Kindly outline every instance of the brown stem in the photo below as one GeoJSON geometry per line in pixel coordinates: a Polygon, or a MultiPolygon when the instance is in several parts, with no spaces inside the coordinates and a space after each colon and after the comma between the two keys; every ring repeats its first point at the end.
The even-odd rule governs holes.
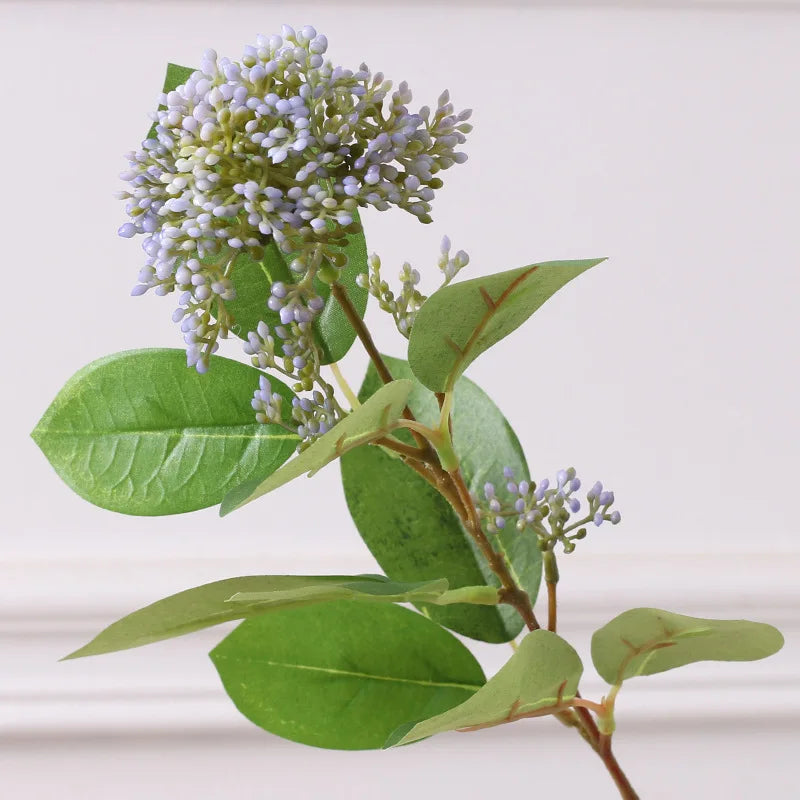
{"type": "MultiPolygon", "coordinates": [[[[392,382],[393,378],[386,364],[377,348],[371,335],[358,312],[353,305],[344,287],[335,282],[331,286],[331,291],[354,329],[359,339],[367,352],[384,384],[392,382]]],[[[428,441],[417,432],[412,430],[412,435],[419,446],[425,449],[429,457],[438,461],[435,452],[428,441]]],[[[415,420],[412,412],[406,407],[403,413],[404,419],[415,420]]]]}
{"type": "Polygon", "coordinates": [[[500,580],[502,586],[501,601],[512,605],[520,614],[529,630],[538,630],[540,626],[535,616],[529,596],[514,580],[503,557],[495,551],[482,529],[479,519],[460,469],[449,474],[458,492],[462,504],[467,513],[462,518],[470,534],[486,559],[491,569],[500,580]]]}
{"type": "Polygon", "coordinates": [[[625,800],[639,800],[639,796],[633,788],[627,777],[617,761],[611,749],[611,735],[600,734],[598,753],[603,761],[608,771],[615,783],[620,793],[620,796],[625,800]]]}
{"type": "Polygon", "coordinates": [[[375,366],[382,381],[387,384],[393,380],[392,376],[388,368],[376,346],[372,337],[352,303],[345,289],[338,283],[331,284],[331,290],[375,366]]]}
{"type": "Polygon", "coordinates": [[[557,584],[549,581],[546,583],[548,596],[548,630],[552,632],[556,632],[557,622],[557,597],[556,590],[557,584]]]}
{"type": "Polygon", "coordinates": [[[373,444],[382,446],[387,449],[391,450],[408,458],[418,461],[425,462],[426,451],[422,448],[417,447],[405,443],[393,438],[383,437],[373,441],[373,444]]]}

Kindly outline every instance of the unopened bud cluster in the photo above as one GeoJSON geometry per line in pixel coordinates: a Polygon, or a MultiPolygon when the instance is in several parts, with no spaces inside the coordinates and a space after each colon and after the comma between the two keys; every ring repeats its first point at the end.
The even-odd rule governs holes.
{"type": "MultiPolygon", "coordinates": [[[[378,254],[372,254],[368,260],[369,272],[357,276],[357,283],[377,299],[381,309],[391,314],[400,333],[408,338],[419,310],[427,299],[417,288],[420,281],[420,273],[407,262],[403,264],[399,276],[401,283],[400,293],[396,296],[386,281],[381,278],[381,262],[378,254]]],[[[469,257],[465,251],[459,250],[451,259],[450,254],[451,245],[449,237],[445,236],[442,240],[441,249],[438,265],[443,274],[443,285],[447,285],[460,269],[469,264],[469,257]]]]}
{"type": "Polygon", "coordinates": [[[486,483],[481,498],[473,494],[473,500],[488,533],[497,534],[511,524],[520,532],[530,531],[536,535],[542,550],[551,550],[558,541],[568,554],[575,549],[575,542],[586,537],[586,525],[591,523],[598,527],[607,521],[614,525],[621,521],[620,512],[610,510],[615,500],[613,492],[605,490],[599,481],[586,493],[585,508],[576,495],[582,486],[573,468],[558,471],[554,485],[546,477],[537,484],[526,480],[517,481],[512,469],[507,466],[504,470],[505,486],[499,489],[492,483],[486,483]]]}
{"type": "MultiPolygon", "coordinates": [[[[146,260],[133,294],[182,292],[178,318],[188,336],[189,360],[203,372],[220,336],[226,336],[230,323],[223,304],[236,294],[229,277],[235,256],[245,252],[258,261],[271,238],[287,252],[306,251],[308,241],[336,241],[358,228],[353,216],[357,206],[401,207],[427,223],[434,192],[443,184],[437,173],[467,158],[457,147],[465,141],[470,111],[455,113],[446,91],[434,109],[409,110],[412,94],[404,82],[392,93],[392,84],[363,65],[355,71],[335,66],[324,58],[328,39],[309,26],[296,31],[285,25],[280,36],[260,36],[237,63],[210,50],[187,82],[161,97],[162,108],[155,113],[155,135],[128,156],[129,168],[121,177],[130,185],[122,194],[130,220],[118,230],[123,238],[142,234],[146,260]]],[[[297,266],[300,279],[304,262],[302,255],[297,266]]],[[[329,258],[328,268],[342,267],[329,258]]]]}

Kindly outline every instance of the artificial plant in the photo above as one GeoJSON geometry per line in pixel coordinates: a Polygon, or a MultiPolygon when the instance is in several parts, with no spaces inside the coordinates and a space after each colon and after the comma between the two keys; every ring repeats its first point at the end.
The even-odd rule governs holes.
{"type": "Polygon", "coordinates": [[[462,374],[477,357],[522,325],[556,291],[603,260],[552,261],[453,282],[470,259],[445,237],[437,260],[442,286],[426,298],[417,270],[404,263],[395,290],[384,280],[378,256],[368,256],[359,210],[401,208],[426,224],[445,169],[464,162],[470,111],[456,112],[446,91],[434,106],[410,110],[411,91],[362,66],[352,71],[326,60],[327,39],[309,26],[258,39],[237,62],[206,51],[197,70],[170,64],[152,127],[122,175],[128,220],[118,231],[123,238],[142,237],[145,260],[132,293],[173,294],[185,349],[136,350],[112,355],[88,365],[66,383],[32,434],[63,480],[82,497],[106,509],[139,516],[183,513],[218,504],[224,515],[338,459],[347,502],[356,527],[386,575],[291,576],[274,575],[227,578],[162,599],[117,621],[68,658],[127,649],[233,620],[244,620],[210,653],[225,689],[243,714],[266,730],[298,742],[327,748],[362,749],[404,745],[444,731],[471,731],[548,714],[574,729],[603,760],[623,797],[637,797],[612,750],[617,693],[626,681],[701,660],[746,660],[766,657],[782,647],[781,633],[765,623],[694,618],[654,608],[631,609],[605,624],[592,636],[592,661],[610,687],[604,698],[589,700],[578,692],[583,665],[575,649],[557,633],[557,556],[572,552],[591,529],[620,523],[614,493],[597,481],[585,492],[573,468],[533,481],[520,442],[492,399],[462,374]],[[392,317],[408,351],[405,360],[381,355],[363,319],[369,296],[392,317]],[[491,643],[512,642],[526,633],[501,671],[488,679],[472,654],[453,633],[491,643]],[[357,340],[371,360],[359,392],[352,390],[336,364],[357,340]],[[250,365],[216,356],[220,338],[240,337],[250,365]],[[541,619],[534,608],[543,575],[546,589],[541,619]]]}

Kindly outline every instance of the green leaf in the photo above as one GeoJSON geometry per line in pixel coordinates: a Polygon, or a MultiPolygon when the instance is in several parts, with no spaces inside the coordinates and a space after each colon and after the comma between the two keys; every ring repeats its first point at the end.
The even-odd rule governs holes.
{"type": "Polygon", "coordinates": [[[390,747],[410,743],[438,733],[455,730],[489,727],[522,718],[541,715],[564,701],[570,701],[575,697],[583,668],[579,655],[564,639],[549,631],[537,630],[528,634],[508,662],[476,693],[462,703],[439,715],[416,723],[406,723],[393,732],[383,746],[390,747]]]}
{"type": "Polygon", "coordinates": [[[638,608],[625,611],[593,634],[591,649],[593,662],[598,672],[608,683],[615,684],[632,677],[654,674],[699,661],[745,661],[762,659],[775,653],[783,646],[783,637],[779,631],[768,624],[739,620],[717,620],[692,617],[652,608],[638,608]]]}
{"type": "Polygon", "coordinates": [[[241,712],[254,723],[272,733],[294,741],[320,747],[352,750],[380,748],[391,732],[408,719],[436,715],[466,700],[485,683],[484,673],[472,654],[451,634],[423,616],[394,605],[366,604],[341,601],[313,607],[286,609],[245,621],[209,654],[229,695],[241,712]]]}
{"type": "Polygon", "coordinates": [[[365,596],[387,585],[397,588],[397,584],[391,584],[384,576],[308,576],[276,575],[272,576],[244,576],[221,580],[189,589],[165,598],[129,614],[107,627],[85,646],[67,656],[64,660],[124,650],[175,637],[233,620],[247,618],[278,607],[323,601],[325,592],[340,597],[352,597],[357,593],[344,587],[357,584],[365,596]],[[260,594],[259,602],[234,602],[234,599],[249,594],[260,594]]]}
{"type": "Polygon", "coordinates": [[[420,382],[435,392],[447,391],[470,364],[481,354],[521,325],[558,290],[572,279],[605,259],[546,262],[443,287],[429,297],[418,313],[411,333],[408,352],[411,367],[420,382]]]}
{"type": "Polygon", "coordinates": [[[486,587],[471,587],[450,591],[444,579],[413,584],[393,582],[379,575],[329,576],[247,576],[225,579],[186,590],[158,601],[134,612],[113,623],[86,645],[64,658],[69,659],[123,650],[182,635],[229,621],[251,617],[277,609],[343,599],[372,602],[410,602],[414,600],[445,604],[460,602],[498,603],[497,592],[486,587]]]}
{"type": "MultiPolygon", "coordinates": [[[[479,584],[500,585],[449,504],[431,485],[400,461],[375,446],[346,453],[341,462],[343,484],[348,507],[361,536],[385,573],[397,581],[423,581],[445,576],[453,588],[479,584]]],[[[501,479],[503,466],[510,466],[519,477],[529,475],[522,449],[511,427],[491,399],[471,381],[464,377],[455,385],[454,442],[469,489],[480,492],[485,482],[501,479]]],[[[462,605],[445,608],[424,607],[424,612],[437,622],[463,635],[489,642],[509,641],[521,632],[523,623],[516,611],[506,604],[490,608],[462,605]]],[[[535,536],[521,536],[511,525],[492,541],[504,552],[515,576],[533,600],[537,596],[541,574],[541,556],[535,536]]],[[[416,382],[408,402],[416,418],[428,425],[438,424],[438,405],[434,395],[416,382]]],[[[358,396],[364,401],[382,386],[376,371],[370,366],[358,396]]],[[[408,363],[399,359],[384,357],[394,377],[412,377],[408,363]]],[[[410,441],[402,431],[397,437],[410,441]]]]}
{"type": "MultiPolygon", "coordinates": [[[[226,308],[235,320],[232,331],[241,338],[246,339],[248,331],[255,331],[260,320],[264,320],[271,328],[280,324],[279,315],[266,307],[271,285],[277,281],[292,282],[293,278],[288,265],[295,255],[283,253],[272,240],[265,249],[265,255],[261,262],[257,262],[244,253],[237,257],[230,276],[236,290],[236,299],[226,302],[226,308]]],[[[317,341],[322,349],[323,365],[342,359],[355,340],[356,333],[336,300],[330,295],[330,286],[316,278],[314,285],[317,292],[325,301],[325,305],[313,323],[317,341]]],[[[363,232],[347,236],[347,244],[341,250],[347,255],[348,261],[341,274],[340,282],[345,288],[354,306],[363,318],[369,292],[356,284],[357,274],[368,272],[366,242],[363,232]]],[[[354,221],[359,222],[358,215],[354,214],[354,221]]]]}
{"type": "Polygon", "coordinates": [[[223,500],[220,511],[222,517],[305,473],[312,475],[348,450],[358,447],[384,435],[392,429],[392,425],[401,416],[413,384],[407,380],[397,380],[385,386],[366,402],[354,410],[327,433],[322,436],[301,453],[278,470],[267,474],[264,479],[256,478],[248,481],[229,492],[223,500]]]}
{"type": "MultiPolygon", "coordinates": [[[[211,372],[204,376],[186,367],[185,352],[171,349],[146,349],[118,353],[88,364],[66,383],[31,434],[63,480],[79,495],[103,508],[129,514],[151,516],[186,512],[217,504],[229,490],[256,475],[262,477],[276,470],[295,450],[299,438],[276,425],[257,424],[249,402],[261,372],[245,365],[222,357],[212,357],[211,372]]],[[[272,386],[290,403],[291,391],[273,379],[272,386]]]]}
{"type": "MultiPolygon", "coordinates": [[[[186,82],[191,75],[196,71],[195,68],[185,67],[172,63],[168,63],[162,91],[167,94],[186,82]]],[[[146,138],[156,138],[156,126],[154,122],[148,133],[146,138]]],[[[165,110],[166,106],[160,105],[159,110],[165,110]]]]}

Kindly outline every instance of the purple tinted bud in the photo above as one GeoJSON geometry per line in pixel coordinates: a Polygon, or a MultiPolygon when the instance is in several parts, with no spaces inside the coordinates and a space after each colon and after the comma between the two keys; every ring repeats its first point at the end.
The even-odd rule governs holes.
{"type": "Polygon", "coordinates": [[[498,512],[501,510],[501,506],[499,502],[496,498],[492,498],[489,503],[489,509],[493,512],[498,512]]]}
{"type": "Polygon", "coordinates": [[[484,495],[487,500],[492,499],[495,495],[495,488],[493,484],[488,481],[484,486],[484,495]]]}
{"type": "Polygon", "coordinates": [[[613,491],[605,491],[599,494],[599,501],[600,505],[605,506],[609,506],[613,503],[615,498],[613,491]]]}
{"type": "Polygon", "coordinates": [[[516,494],[518,491],[518,485],[512,481],[509,481],[506,486],[508,492],[512,494],[516,494]]]}
{"type": "Polygon", "coordinates": [[[602,512],[599,511],[594,514],[593,521],[596,526],[601,526],[604,520],[604,516],[602,512]]]}
{"type": "Polygon", "coordinates": [[[123,238],[131,238],[137,233],[135,225],[129,222],[123,224],[118,230],[118,235],[123,238]]]}
{"type": "Polygon", "coordinates": [[[504,467],[503,472],[504,477],[508,480],[512,480],[514,476],[513,470],[509,467],[508,466],[504,467]]]}
{"type": "Polygon", "coordinates": [[[570,498],[567,500],[567,504],[572,512],[573,513],[577,513],[580,508],[580,501],[576,498],[570,498]]]}
{"type": "Polygon", "coordinates": [[[519,494],[524,496],[528,494],[530,489],[529,481],[522,480],[519,484],[518,488],[519,494]]]}
{"type": "Polygon", "coordinates": [[[597,498],[601,494],[603,490],[603,486],[601,482],[597,481],[589,491],[587,494],[587,498],[591,500],[597,498]]]}
{"type": "Polygon", "coordinates": [[[568,478],[567,471],[562,469],[558,471],[557,476],[557,483],[560,490],[567,482],[568,478]]]}
{"type": "Polygon", "coordinates": [[[618,524],[621,520],[621,515],[619,511],[615,511],[611,513],[610,518],[611,523],[614,525],[618,524]]]}
{"type": "Polygon", "coordinates": [[[501,530],[505,528],[506,522],[505,518],[498,516],[497,518],[496,516],[494,522],[496,527],[501,530]]]}
{"type": "Polygon", "coordinates": [[[138,296],[143,295],[147,291],[149,287],[145,285],[139,284],[133,287],[131,291],[131,296],[138,296]]]}
{"type": "Polygon", "coordinates": [[[569,487],[570,491],[574,492],[579,490],[581,486],[581,482],[579,478],[575,478],[570,481],[569,487]]]}
{"type": "Polygon", "coordinates": [[[514,507],[517,512],[522,513],[525,509],[525,502],[523,498],[519,498],[515,503],[514,507]]]}

